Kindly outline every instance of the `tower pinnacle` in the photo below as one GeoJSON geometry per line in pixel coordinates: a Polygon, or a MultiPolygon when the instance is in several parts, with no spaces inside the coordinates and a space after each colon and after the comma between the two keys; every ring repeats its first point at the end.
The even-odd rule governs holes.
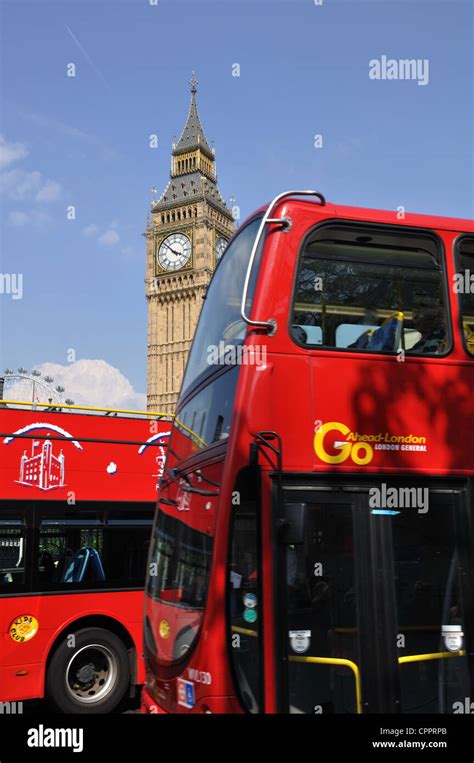
{"type": "Polygon", "coordinates": [[[173,151],[173,155],[175,155],[198,149],[198,148],[212,160],[214,156],[209,146],[202,127],[197,109],[196,96],[198,82],[194,70],[190,81],[191,89],[191,97],[188,115],[186,121],[183,131],[180,138],[173,151]]]}

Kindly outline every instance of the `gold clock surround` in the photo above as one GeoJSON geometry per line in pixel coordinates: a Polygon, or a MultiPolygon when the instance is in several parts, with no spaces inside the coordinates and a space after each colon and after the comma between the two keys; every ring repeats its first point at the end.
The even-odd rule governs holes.
{"type": "Polygon", "coordinates": [[[194,230],[193,226],[182,226],[178,229],[168,231],[159,236],[155,236],[155,247],[154,251],[155,267],[155,277],[175,275],[174,274],[193,269],[194,265],[194,247],[193,236],[194,230]],[[191,255],[188,261],[183,267],[176,270],[167,270],[161,266],[158,255],[161,246],[165,240],[175,233],[181,233],[187,236],[191,244],[191,255]]]}

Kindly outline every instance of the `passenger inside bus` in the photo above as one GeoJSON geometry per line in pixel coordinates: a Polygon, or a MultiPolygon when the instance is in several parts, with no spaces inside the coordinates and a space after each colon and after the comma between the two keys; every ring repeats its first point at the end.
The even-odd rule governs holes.
{"type": "Polygon", "coordinates": [[[422,335],[417,343],[411,347],[410,352],[428,354],[443,354],[447,349],[447,336],[443,313],[441,310],[437,309],[415,310],[413,319],[416,330],[422,335]]]}
{"type": "Polygon", "coordinates": [[[474,328],[470,327],[467,321],[463,322],[464,333],[465,339],[468,351],[474,355],[474,328]]]}
{"type": "Polygon", "coordinates": [[[441,355],[448,350],[447,314],[442,263],[436,247],[426,236],[367,232],[367,236],[362,237],[356,232],[334,226],[314,233],[314,238],[307,243],[301,259],[293,296],[292,337],[300,345],[343,350],[349,349],[366,352],[406,352],[425,355],[441,355]]]}

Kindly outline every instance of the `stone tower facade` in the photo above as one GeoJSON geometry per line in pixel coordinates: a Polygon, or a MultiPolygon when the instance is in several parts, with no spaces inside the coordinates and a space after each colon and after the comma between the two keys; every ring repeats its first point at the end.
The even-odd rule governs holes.
{"type": "Polygon", "coordinates": [[[196,79],[194,73],[191,82],[191,100],[188,116],[180,139],[172,148],[170,180],[159,200],[152,203],[151,214],[146,231],[146,295],[148,307],[147,382],[147,409],[168,414],[173,414],[181,383],[189,350],[207,286],[217,262],[234,230],[233,217],[218,189],[214,148],[210,148],[203,131],[196,104],[196,79]]]}

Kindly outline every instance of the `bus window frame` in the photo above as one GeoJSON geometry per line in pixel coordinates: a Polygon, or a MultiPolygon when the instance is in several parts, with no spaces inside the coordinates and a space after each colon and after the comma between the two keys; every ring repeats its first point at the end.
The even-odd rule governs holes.
{"type": "MultiPolygon", "coordinates": [[[[217,373],[211,365],[191,381],[186,388],[181,386],[178,398],[178,404],[176,410],[176,414],[184,402],[191,398],[195,391],[209,383],[213,373],[217,373]]],[[[203,299],[203,303],[207,300],[209,290],[214,279],[231,246],[237,237],[250,225],[256,221],[263,218],[264,213],[258,212],[244,222],[235,232],[227,244],[226,249],[218,262],[207,287],[203,299]]],[[[182,379],[183,384],[186,377],[187,370],[192,349],[192,346],[187,357],[182,379]]],[[[267,234],[266,230],[259,245],[263,257],[267,234]]],[[[256,279],[254,293],[251,297],[252,301],[250,310],[253,311],[254,301],[258,283],[256,279]]],[[[248,335],[248,325],[245,323],[245,337],[242,343],[244,345],[248,335]]],[[[201,308],[196,326],[196,331],[199,324],[202,312],[201,308]]],[[[224,366],[224,371],[232,366],[224,366]]],[[[258,268],[261,269],[262,260],[258,268]]],[[[240,315],[240,306],[239,308],[239,317],[240,315]]]]}
{"type": "Polygon", "coordinates": [[[454,349],[453,323],[450,290],[448,282],[447,257],[446,249],[442,237],[434,230],[412,226],[391,225],[360,221],[353,221],[346,218],[331,218],[312,226],[303,237],[299,245],[294,272],[288,314],[287,330],[290,340],[301,349],[311,352],[354,354],[369,358],[378,357],[397,357],[398,351],[373,350],[369,352],[365,349],[356,348],[328,347],[316,344],[304,343],[296,339],[292,332],[293,324],[293,307],[295,303],[297,284],[303,261],[304,252],[308,242],[315,232],[327,227],[342,227],[354,230],[359,229],[363,232],[369,232],[390,234],[407,235],[415,233],[420,237],[430,238],[435,243],[438,264],[441,270],[442,286],[445,303],[445,311],[448,346],[444,353],[421,353],[405,352],[405,358],[420,360],[427,359],[431,360],[443,359],[451,355],[454,349]]]}
{"type": "MultiPolygon", "coordinates": [[[[474,244],[474,233],[465,233],[463,232],[456,236],[456,237],[453,241],[452,247],[455,273],[460,273],[460,259],[461,255],[460,250],[462,244],[464,240],[470,241],[474,244]]],[[[463,314],[461,293],[456,294],[459,317],[458,324],[462,346],[465,354],[469,360],[474,361],[474,356],[468,349],[464,332],[463,319],[463,314]]],[[[474,263],[474,254],[472,258],[474,263]]]]}

